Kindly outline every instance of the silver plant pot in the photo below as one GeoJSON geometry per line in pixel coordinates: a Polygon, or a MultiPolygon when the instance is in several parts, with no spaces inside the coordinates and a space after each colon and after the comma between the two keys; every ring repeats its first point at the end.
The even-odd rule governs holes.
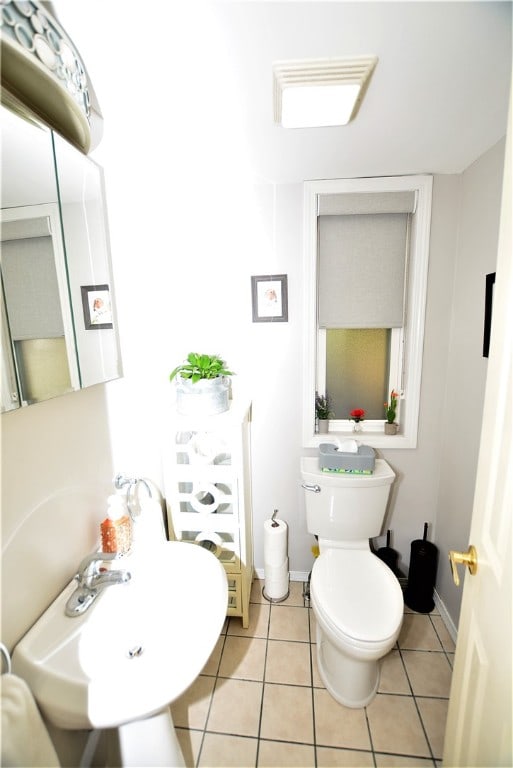
{"type": "Polygon", "coordinates": [[[196,382],[177,376],[176,381],[176,389],[177,397],[176,406],[178,413],[188,416],[208,416],[218,414],[229,409],[229,379],[225,376],[221,376],[211,379],[202,379],[196,382]]]}

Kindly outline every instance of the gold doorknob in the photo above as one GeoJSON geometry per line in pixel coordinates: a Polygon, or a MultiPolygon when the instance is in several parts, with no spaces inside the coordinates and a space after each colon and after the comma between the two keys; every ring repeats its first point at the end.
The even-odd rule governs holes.
{"type": "Polygon", "coordinates": [[[475,575],[478,567],[477,552],[474,546],[470,545],[468,550],[466,553],[455,551],[449,551],[449,559],[451,566],[454,582],[456,586],[459,586],[460,582],[457,568],[457,564],[463,564],[467,566],[471,575],[475,575]]]}

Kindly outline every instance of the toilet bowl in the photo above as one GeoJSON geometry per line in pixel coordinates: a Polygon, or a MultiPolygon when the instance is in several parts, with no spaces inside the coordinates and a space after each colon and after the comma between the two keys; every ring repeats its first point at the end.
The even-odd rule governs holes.
{"type": "Polygon", "coordinates": [[[402,592],[398,582],[392,571],[370,551],[357,550],[328,549],[317,558],[312,573],[310,587],[310,597],[317,625],[317,660],[319,673],[326,688],[337,701],[347,707],[360,708],[370,703],[378,689],[380,673],[380,660],[391,650],[397,639],[401,627],[403,612],[402,592]]]}
{"type": "Polygon", "coordinates": [[[383,524],[391,486],[395,478],[393,470],[383,459],[377,459],[372,475],[336,474],[323,472],[316,457],[301,457],[301,468],[306,504],[307,527],[318,539],[320,553],[314,564],[310,584],[310,598],[317,624],[317,657],[319,672],[326,688],[338,702],[348,707],[362,708],[371,702],[379,685],[380,661],[392,648],[400,632],[403,614],[403,598],[399,582],[388,566],[371,552],[368,539],[379,535],[383,524]]]}

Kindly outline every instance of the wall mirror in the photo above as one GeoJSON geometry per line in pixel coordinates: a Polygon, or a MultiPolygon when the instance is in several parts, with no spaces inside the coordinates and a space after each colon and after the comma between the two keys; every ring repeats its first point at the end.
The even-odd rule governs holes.
{"type": "Polygon", "coordinates": [[[2,257],[1,261],[2,367],[2,411],[6,411],[120,377],[122,373],[118,334],[116,328],[112,278],[102,169],[61,137],[38,123],[24,119],[2,107],[2,257]]]}

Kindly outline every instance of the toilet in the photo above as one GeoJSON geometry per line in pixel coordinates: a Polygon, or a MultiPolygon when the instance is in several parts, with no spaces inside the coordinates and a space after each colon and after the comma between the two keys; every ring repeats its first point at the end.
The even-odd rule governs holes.
{"type": "Polygon", "coordinates": [[[310,598],[317,625],[317,662],[320,675],[327,690],[342,705],[353,708],[362,708],[372,701],[379,685],[380,661],[394,646],[401,628],[403,613],[403,599],[401,587],[392,570],[370,550],[369,539],[381,533],[390,490],[396,475],[386,461],[376,458],[374,473],[370,475],[346,474],[322,472],[317,457],[301,457],[301,475],[305,496],[308,531],[318,537],[319,553],[311,573],[310,598]]]}

